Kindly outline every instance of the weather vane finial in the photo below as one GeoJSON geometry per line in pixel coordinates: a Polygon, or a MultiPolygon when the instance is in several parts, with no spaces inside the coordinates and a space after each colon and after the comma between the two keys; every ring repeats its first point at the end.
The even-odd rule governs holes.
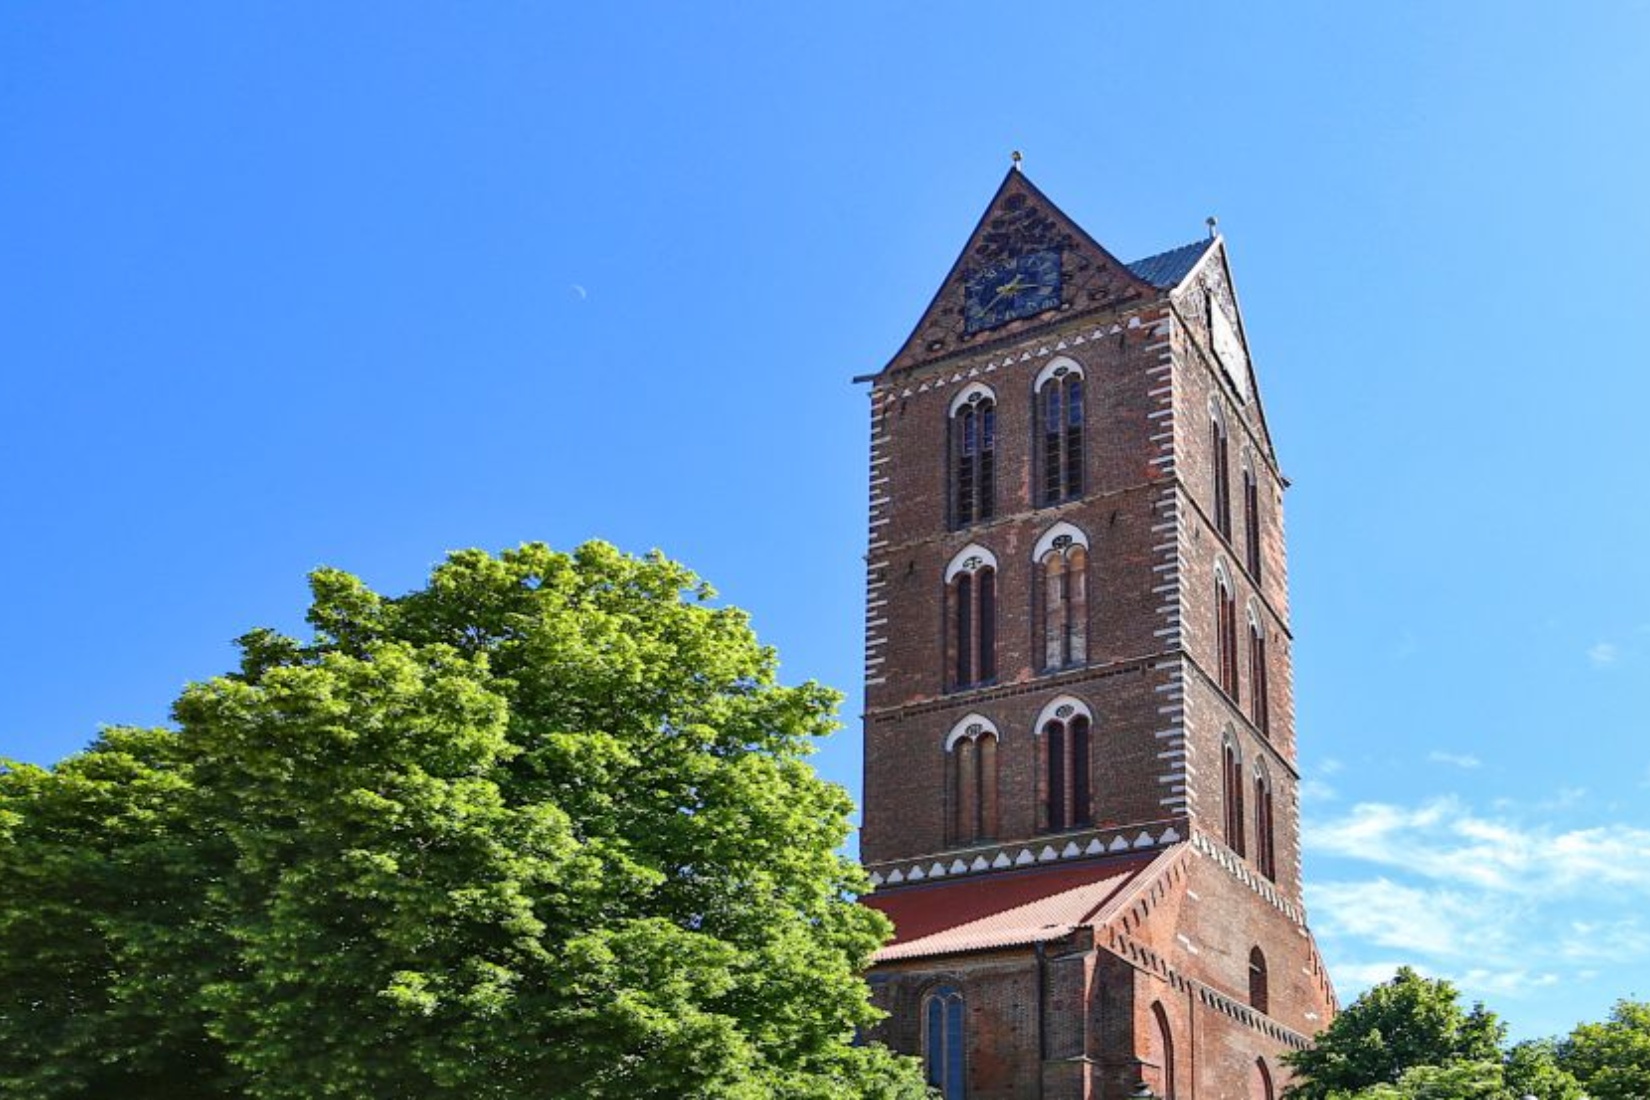
{"type": "Polygon", "coordinates": [[[1017,170],[1020,168],[1023,158],[1022,154],[1018,149],[1011,152],[1012,167],[1017,170]]]}
{"type": "Polygon", "coordinates": [[[1218,234],[1218,217],[1211,215],[1206,218],[1206,224],[1208,228],[1208,234],[1210,239],[1214,239],[1218,234]]]}

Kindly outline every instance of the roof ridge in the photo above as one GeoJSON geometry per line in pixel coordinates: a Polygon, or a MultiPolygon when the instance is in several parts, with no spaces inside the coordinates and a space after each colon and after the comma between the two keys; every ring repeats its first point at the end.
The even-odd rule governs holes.
{"type": "Polygon", "coordinates": [[[1190,242],[1143,258],[1126,264],[1130,273],[1160,289],[1166,289],[1176,286],[1219,241],[1220,237],[1216,236],[1190,242]]]}

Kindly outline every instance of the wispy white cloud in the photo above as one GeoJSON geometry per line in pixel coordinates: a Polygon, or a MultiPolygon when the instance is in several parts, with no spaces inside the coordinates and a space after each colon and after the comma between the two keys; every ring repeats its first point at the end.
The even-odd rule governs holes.
{"type": "Polygon", "coordinates": [[[1338,798],[1338,792],[1330,783],[1320,778],[1312,776],[1307,776],[1301,780],[1299,787],[1299,798],[1304,803],[1321,803],[1332,802],[1338,798]]]}
{"type": "Polygon", "coordinates": [[[1601,641],[1596,643],[1587,650],[1587,656],[1590,662],[1596,667],[1606,667],[1617,663],[1621,655],[1619,647],[1613,643],[1606,641],[1601,641]]]}
{"type": "MultiPolygon", "coordinates": [[[[1455,982],[1470,997],[1538,1000],[1549,986],[1650,964],[1650,892],[1650,829],[1624,824],[1563,828],[1514,813],[1482,814],[1456,796],[1410,805],[1360,802],[1306,826],[1305,845],[1314,858],[1329,857],[1336,872],[1309,880],[1305,897],[1344,999],[1391,974],[1396,957],[1420,970],[1455,982]]],[[[1560,789],[1559,802],[1580,801],[1584,790],[1560,789]]]]}
{"type": "Polygon", "coordinates": [[[1428,761],[1452,765],[1464,769],[1476,769],[1481,766],[1482,762],[1476,755],[1449,752],[1440,750],[1434,750],[1428,754],[1428,761]]]}
{"type": "Polygon", "coordinates": [[[1490,952],[1500,956],[1517,938],[1516,917],[1499,899],[1479,894],[1405,885],[1383,878],[1359,882],[1333,882],[1308,886],[1307,903],[1318,916],[1318,925],[1326,934],[1349,936],[1377,946],[1430,957],[1459,958],[1490,952]]]}
{"type": "Polygon", "coordinates": [[[1334,775],[1344,770],[1345,765],[1341,760],[1332,757],[1328,757],[1321,760],[1318,765],[1318,770],[1325,775],[1334,775]]]}
{"type": "Polygon", "coordinates": [[[1630,826],[1596,827],[1559,831],[1545,825],[1524,826],[1509,820],[1479,816],[1457,798],[1447,797],[1408,807],[1385,803],[1358,803],[1342,816],[1306,826],[1306,850],[1404,870],[1424,878],[1516,895],[1547,896],[1612,885],[1650,898],[1650,831],[1630,826]]]}

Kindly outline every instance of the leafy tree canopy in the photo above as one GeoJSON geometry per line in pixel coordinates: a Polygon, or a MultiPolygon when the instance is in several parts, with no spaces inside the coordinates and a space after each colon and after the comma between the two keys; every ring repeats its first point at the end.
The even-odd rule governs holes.
{"type": "Polygon", "coordinates": [[[1504,1049],[1505,1029],[1496,1016],[1477,1003],[1469,1011],[1461,1007],[1456,989],[1447,981],[1427,979],[1405,966],[1390,981],[1366,991],[1334,1020],[1307,1050],[1287,1056],[1298,1077],[1287,1096],[1317,1100],[1520,1100],[1532,1096],[1540,1100],[1584,1100],[1583,1085],[1561,1060],[1566,1045],[1547,1040],[1523,1042],[1504,1049]]]}
{"type": "Polygon", "coordinates": [[[1289,1095],[1300,1100],[1325,1100],[1337,1094],[1353,1094],[1375,1086],[1398,1086],[1406,1071],[1418,1067],[1447,1067],[1459,1062],[1499,1062],[1505,1026],[1481,1005],[1463,1011],[1455,987],[1446,981],[1425,978],[1406,966],[1389,981],[1369,989],[1335,1017],[1309,1048],[1286,1056],[1297,1077],[1289,1095]]]}
{"type": "Polygon", "coordinates": [[[1642,1100],[1650,1095],[1650,1002],[1625,1000],[1617,1002],[1607,1022],[1581,1024],[1556,1045],[1559,1064],[1582,1082],[1589,1096],[1596,1100],[1642,1100]]]}
{"type": "Polygon", "coordinates": [[[0,1094],[33,1096],[232,1097],[267,1100],[332,1097],[917,1097],[924,1091],[912,1062],[850,1040],[873,1016],[859,972],[888,931],[884,918],[850,900],[865,884],[857,867],[839,856],[851,803],[804,763],[814,741],[834,727],[835,694],[815,684],[783,687],[740,611],[710,606],[711,591],[681,565],[589,543],[570,556],[531,544],[495,557],[475,550],[452,554],[419,592],[389,599],[335,569],[313,574],[309,641],[259,629],[241,638],[241,670],[188,688],[174,706],[176,730],[108,730],[88,751],[49,770],[15,765],[0,776],[0,1094]]]}

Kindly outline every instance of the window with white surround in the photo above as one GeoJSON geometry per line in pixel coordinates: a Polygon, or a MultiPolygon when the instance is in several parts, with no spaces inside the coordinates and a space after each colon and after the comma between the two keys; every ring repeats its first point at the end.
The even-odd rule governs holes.
{"type": "Polygon", "coordinates": [[[972,712],[955,724],[946,739],[944,747],[948,755],[951,786],[950,814],[952,840],[960,845],[992,839],[998,832],[998,749],[1000,735],[995,723],[982,715],[972,712]]]}
{"type": "Polygon", "coordinates": [[[1087,661],[1088,581],[1088,540],[1080,529],[1063,521],[1050,527],[1037,542],[1033,551],[1039,594],[1036,621],[1040,638],[1040,658],[1045,672],[1082,664],[1087,661]]]}
{"type": "Polygon", "coordinates": [[[950,488],[952,526],[961,527],[991,518],[994,513],[996,420],[995,395],[989,387],[976,383],[965,388],[951,402],[949,420],[950,488]]]}
{"type": "Polygon", "coordinates": [[[1043,766],[1042,783],[1043,825],[1049,831],[1060,831],[1089,825],[1093,822],[1091,737],[1094,716],[1088,705],[1074,696],[1062,695],[1046,704],[1033,727],[1038,739],[1043,766]]]}
{"type": "Polygon", "coordinates": [[[1062,356],[1053,360],[1040,371],[1034,382],[1034,402],[1036,429],[1036,453],[1038,457],[1037,499],[1042,505],[1055,504],[1081,496],[1084,489],[1084,380],[1082,367],[1073,360],[1062,356]]]}
{"type": "Polygon", "coordinates": [[[958,690],[990,682],[995,679],[997,561],[994,554],[977,544],[970,544],[956,555],[945,573],[946,594],[945,607],[948,640],[949,688],[958,690]]]}

